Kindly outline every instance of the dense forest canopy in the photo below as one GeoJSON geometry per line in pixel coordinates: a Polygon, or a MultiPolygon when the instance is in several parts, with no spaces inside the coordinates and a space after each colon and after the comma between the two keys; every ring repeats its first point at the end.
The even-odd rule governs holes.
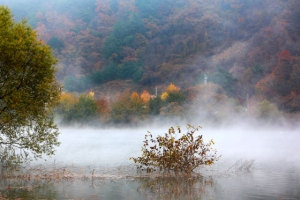
{"type": "MultiPolygon", "coordinates": [[[[84,94],[91,93],[100,106],[102,118],[107,119],[114,116],[115,121],[129,121],[141,116],[151,113],[167,116],[172,115],[186,116],[194,105],[199,110],[214,119],[216,109],[228,112],[229,105],[233,105],[235,111],[250,110],[251,106],[259,110],[258,116],[266,116],[268,112],[296,113],[300,111],[300,23],[300,2],[296,0],[178,0],[62,0],[0,0],[0,3],[7,5],[11,8],[16,20],[24,18],[36,29],[42,39],[53,48],[55,56],[59,58],[57,78],[63,84],[66,95],[74,95],[73,91],[84,94]],[[134,92],[141,96],[145,90],[152,98],[144,103],[148,110],[130,114],[134,108],[126,112],[115,110],[129,107],[121,103],[132,101],[134,92]],[[162,96],[172,82],[179,89],[176,94],[168,94],[168,98],[157,98],[156,91],[162,96]],[[204,76],[206,76],[208,85],[204,86],[204,76]],[[210,92],[205,92],[205,87],[211,87],[210,92]],[[122,117],[125,112],[127,117],[122,117]]],[[[77,99],[84,98],[75,95],[77,99]]]]}

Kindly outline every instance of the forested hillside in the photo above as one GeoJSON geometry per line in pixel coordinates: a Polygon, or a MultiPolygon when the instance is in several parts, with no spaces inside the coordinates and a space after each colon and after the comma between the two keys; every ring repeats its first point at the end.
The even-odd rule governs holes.
{"type": "Polygon", "coordinates": [[[59,59],[57,78],[64,86],[64,91],[57,109],[57,113],[64,123],[84,121],[121,122],[136,122],[158,116],[168,118],[176,116],[187,120],[204,118],[214,122],[225,120],[233,113],[272,120],[276,120],[280,113],[297,114],[300,110],[300,0],[147,0],[30,0],[0,0],[0,2],[10,7],[17,21],[24,18],[34,27],[42,39],[52,47],[54,55],[59,59]]]}

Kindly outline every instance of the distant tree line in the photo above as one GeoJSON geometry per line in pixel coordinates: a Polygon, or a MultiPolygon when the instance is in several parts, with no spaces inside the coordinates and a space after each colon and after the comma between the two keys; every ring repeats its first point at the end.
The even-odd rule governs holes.
{"type": "Polygon", "coordinates": [[[171,83],[169,86],[165,87],[164,92],[156,96],[151,94],[145,90],[142,93],[126,91],[122,93],[116,94],[110,98],[100,96],[96,97],[94,92],[85,93],[64,92],[61,96],[58,106],[55,109],[55,113],[61,124],[68,125],[75,123],[87,125],[99,125],[100,121],[102,125],[119,124],[128,124],[139,123],[153,120],[158,117],[162,119],[172,119],[189,120],[193,121],[195,119],[217,124],[226,121],[230,121],[233,114],[240,115],[246,117],[255,117],[265,121],[274,122],[279,120],[280,113],[277,107],[273,104],[266,100],[259,102],[252,101],[251,106],[247,111],[247,107],[234,99],[228,97],[226,93],[220,85],[209,82],[206,84],[200,84],[183,90],[171,83]]]}

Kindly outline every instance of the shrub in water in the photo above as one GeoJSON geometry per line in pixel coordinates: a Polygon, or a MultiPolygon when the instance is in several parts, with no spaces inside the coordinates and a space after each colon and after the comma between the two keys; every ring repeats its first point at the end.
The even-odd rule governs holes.
{"type": "Polygon", "coordinates": [[[143,141],[144,144],[142,148],[142,156],[135,158],[129,158],[134,161],[138,169],[146,170],[148,172],[156,171],[157,170],[164,171],[168,171],[172,170],[176,172],[179,171],[189,173],[199,166],[204,165],[211,165],[220,158],[216,155],[217,151],[211,147],[214,143],[212,139],[208,143],[204,143],[202,135],[194,136],[194,133],[202,127],[194,127],[188,124],[188,129],[187,133],[182,135],[180,138],[176,139],[175,136],[182,133],[180,127],[177,127],[177,132],[172,126],[166,134],[165,132],[165,136],[158,136],[154,139],[153,136],[149,131],[145,136],[145,141],[143,141]]]}

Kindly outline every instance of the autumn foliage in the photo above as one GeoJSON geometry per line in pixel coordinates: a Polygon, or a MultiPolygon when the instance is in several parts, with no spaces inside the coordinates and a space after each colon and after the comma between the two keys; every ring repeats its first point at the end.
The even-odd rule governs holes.
{"type": "MultiPolygon", "coordinates": [[[[226,105],[235,102],[237,107],[245,107],[247,94],[253,101],[261,102],[265,99],[276,106],[281,111],[288,113],[296,113],[300,111],[299,98],[300,94],[299,79],[300,48],[299,3],[294,0],[279,1],[265,0],[246,1],[238,0],[214,0],[210,1],[196,0],[192,1],[174,0],[149,1],[141,0],[116,0],[112,1],[106,0],[66,0],[62,1],[38,1],[34,7],[28,5],[22,14],[16,13],[15,17],[19,19],[24,16],[33,24],[40,37],[53,48],[53,54],[61,60],[57,65],[57,78],[64,86],[65,92],[86,93],[91,90],[95,91],[97,99],[105,99],[106,103],[101,103],[107,108],[96,113],[105,116],[106,121],[134,121],[138,119],[147,119],[158,115],[166,117],[177,115],[187,117],[190,110],[195,110],[194,105],[198,103],[198,108],[208,108],[204,112],[215,119],[223,119],[226,105]],[[191,102],[192,97],[189,92],[194,90],[196,85],[203,84],[204,73],[208,76],[207,83],[213,83],[220,86],[222,92],[214,95],[215,91],[204,94],[202,99],[197,95],[197,102],[191,102]],[[112,90],[111,85],[119,81],[123,83],[130,81],[135,82],[121,91],[112,91],[111,98],[107,98],[108,94],[102,95],[99,87],[105,90],[112,90]],[[140,111],[136,111],[139,106],[129,109],[132,105],[130,95],[136,91],[143,101],[140,111]],[[227,97],[222,103],[213,104],[215,98],[223,95],[224,90],[227,97]],[[127,88],[130,94],[125,99],[116,94],[124,92],[127,88]],[[155,95],[154,88],[158,88],[158,99],[155,95]],[[209,101],[207,97],[214,98],[209,101]]],[[[18,0],[11,0],[6,4],[15,5],[10,3],[18,0]]],[[[12,10],[21,10],[17,8],[12,10]]]]}
{"type": "Polygon", "coordinates": [[[66,124],[75,123],[73,122],[80,123],[88,121],[93,122],[99,120],[104,123],[108,123],[112,122],[117,123],[134,123],[146,120],[153,115],[160,115],[164,117],[169,117],[184,116],[184,110],[182,105],[185,99],[185,95],[179,91],[179,88],[173,84],[171,84],[166,88],[167,96],[164,100],[164,93],[159,96],[150,95],[150,93],[146,90],[140,93],[134,91],[132,92],[129,91],[121,92],[116,95],[111,97],[111,101],[109,97],[98,96],[96,98],[94,92],[90,92],[87,94],[80,94],[63,92],[59,102],[54,112],[60,117],[62,123],[66,124]]]}
{"type": "Polygon", "coordinates": [[[137,165],[137,169],[141,169],[147,171],[145,172],[150,172],[158,170],[160,171],[167,172],[171,171],[180,172],[191,173],[195,169],[201,166],[214,164],[220,157],[216,155],[216,150],[211,147],[214,143],[212,140],[205,144],[202,135],[196,136],[193,134],[202,127],[194,127],[188,124],[188,130],[186,134],[181,134],[181,128],[178,126],[176,131],[172,126],[164,136],[158,135],[155,139],[152,134],[153,133],[148,132],[145,136],[145,140],[142,149],[142,156],[135,158],[130,158],[137,165]]]}
{"type": "Polygon", "coordinates": [[[161,98],[164,100],[166,100],[169,96],[170,93],[174,93],[179,92],[180,88],[171,83],[167,88],[165,92],[163,94],[162,92],[161,98]]]}
{"type": "Polygon", "coordinates": [[[278,59],[278,63],[280,63],[284,61],[291,61],[292,60],[292,56],[290,52],[291,51],[286,50],[282,50],[279,54],[278,59]]]}

